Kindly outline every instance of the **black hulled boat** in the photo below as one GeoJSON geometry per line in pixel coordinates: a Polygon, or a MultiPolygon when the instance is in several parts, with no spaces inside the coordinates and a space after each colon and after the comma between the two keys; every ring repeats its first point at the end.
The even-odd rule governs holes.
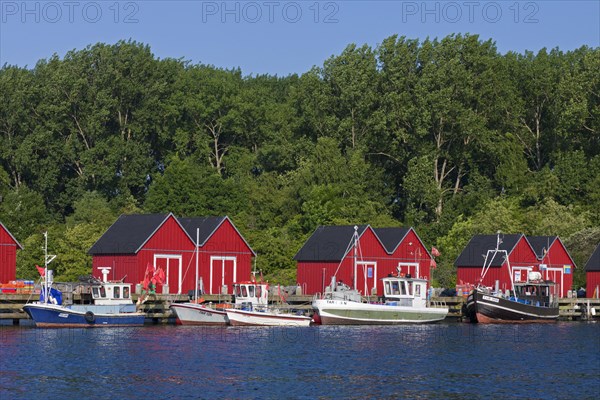
{"type": "Polygon", "coordinates": [[[541,273],[533,271],[528,272],[526,282],[512,282],[512,272],[506,250],[499,250],[500,238],[498,238],[496,250],[488,250],[485,260],[480,281],[481,283],[494,258],[499,254],[504,257],[511,278],[512,290],[504,292],[486,287],[480,284],[469,293],[464,311],[465,316],[472,322],[487,323],[534,323],[553,322],[557,320],[559,316],[558,296],[555,289],[555,282],[543,280],[541,273]]]}

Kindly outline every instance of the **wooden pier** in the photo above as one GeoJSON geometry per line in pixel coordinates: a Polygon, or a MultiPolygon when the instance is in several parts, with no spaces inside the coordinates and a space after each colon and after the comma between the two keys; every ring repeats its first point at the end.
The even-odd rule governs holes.
{"type": "MultiPolygon", "coordinates": [[[[146,324],[165,324],[174,323],[175,318],[170,308],[170,304],[190,301],[188,295],[154,294],[148,296],[145,302],[139,306],[140,311],[146,312],[146,324]]],[[[595,318],[600,318],[600,299],[576,298],[565,298],[559,300],[560,310],[560,320],[585,320],[595,318]]],[[[29,318],[22,308],[28,301],[37,300],[38,295],[24,294],[0,294],[0,324],[4,325],[8,324],[19,325],[21,321],[29,318]]],[[[301,310],[312,311],[311,303],[314,297],[310,295],[293,295],[286,298],[287,304],[280,304],[280,296],[270,296],[270,303],[282,308],[291,308],[301,310]]],[[[431,299],[436,304],[449,307],[448,320],[461,321],[462,317],[461,309],[467,298],[461,297],[440,297],[431,299]]],[[[65,293],[62,298],[66,303],[83,304],[90,303],[89,294],[65,293]]],[[[201,295],[205,302],[219,303],[232,301],[232,295],[201,295]]],[[[137,302],[139,294],[132,294],[133,302],[137,302]]],[[[370,297],[368,301],[377,301],[377,297],[370,297]]]]}

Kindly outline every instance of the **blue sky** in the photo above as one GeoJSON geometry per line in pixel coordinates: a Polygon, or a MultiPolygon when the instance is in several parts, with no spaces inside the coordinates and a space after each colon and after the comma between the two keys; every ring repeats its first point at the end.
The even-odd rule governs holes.
{"type": "Polygon", "coordinates": [[[340,0],[336,1],[301,0],[213,1],[188,0],[184,1],[146,0],[128,1],[106,0],[66,0],[44,1],[22,0],[0,0],[0,63],[33,67],[38,60],[57,54],[61,57],[68,51],[99,42],[112,43],[122,39],[130,39],[147,44],[158,58],[172,57],[227,68],[240,67],[244,74],[276,74],[280,76],[305,72],[315,65],[321,65],[330,56],[340,54],[349,43],[366,44],[374,47],[393,34],[422,39],[445,36],[452,33],[479,34],[481,38],[495,41],[500,52],[532,50],[536,52],[543,47],[570,50],[584,45],[600,47],[600,0],[580,1],[551,0],[535,1],[391,1],[340,0]]]}

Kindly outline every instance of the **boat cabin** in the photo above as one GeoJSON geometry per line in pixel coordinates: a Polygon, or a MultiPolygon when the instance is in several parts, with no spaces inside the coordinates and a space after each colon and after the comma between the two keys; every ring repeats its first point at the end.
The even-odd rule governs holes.
{"type": "Polygon", "coordinates": [[[132,304],[133,302],[130,295],[131,291],[131,287],[130,284],[120,282],[116,283],[108,282],[104,282],[101,284],[92,286],[91,290],[92,292],[92,297],[94,304],[99,305],[128,304],[132,304]]]}
{"type": "Polygon", "coordinates": [[[92,294],[93,303],[97,305],[114,305],[133,304],[130,294],[131,294],[131,285],[120,281],[118,282],[112,282],[108,281],[108,275],[110,271],[111,267],[102,267],[101,272],[103,276],[103,281],[100,283],[92,286],[91,290],[92,294]]]}
{"type": "Polygon", "coordinates": [[[384,296],[386,304],[413,307],[426,307],[427,285],[427,280],[423,279],[403,277],[391,277],[383,278],[384,296]]]}
{"type": "Polygon", "coordinates": [[[235,298],[235,304],[243,309],[251,309],[258,306],[265,307],[268,305],[268,283],[249,282],[233,283],[233,291],[235,298]]]}
{"type": "Polygon", "coordinates": [[[511,300],[540,307],[556,307],[558,304],[558,299],[560,295],[558,287],[554,282],[543,280],[540,272],[532,271],[527,274],[527,282],[514,283],[515,295],[511,300]]]}

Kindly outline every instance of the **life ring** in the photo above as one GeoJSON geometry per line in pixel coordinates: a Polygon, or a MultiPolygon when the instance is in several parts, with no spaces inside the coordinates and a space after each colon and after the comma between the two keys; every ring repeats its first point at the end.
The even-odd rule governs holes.
{"type": "Polygon", "coordinates": [[[84,317],[86,321],[87,322],[91,324],[92,322],[93,324],[95,320],[95,316],[93,312],[91,311],[87,311],[84,316],[84,317]]]}

